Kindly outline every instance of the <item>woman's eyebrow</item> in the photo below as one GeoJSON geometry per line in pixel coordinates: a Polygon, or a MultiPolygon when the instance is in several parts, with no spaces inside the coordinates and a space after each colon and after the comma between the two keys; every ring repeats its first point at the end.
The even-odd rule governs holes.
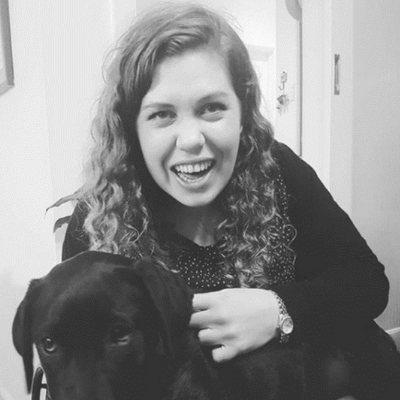
{"type": "Polygon", "coordinates": [[[169,103],[163,102],[151,102],[147,104],[145,104],[142,106],[142,110],[144,110],[154,108],[173,108],[173,105],[169,103]]]}
{"type": "MultiPolygon", "coordinates": [[[[227,92],[223,91],[217,91],[205,95],[199,99],[198,98],[197,103],[204,103],[210,101],[212,101],[218,99],[224,100],[229,98],[229,94],[227,92]]],[[[142,111],[149,109],[167,108],[168,109],[174,108],[174,105],[172,103],[160,101],[151,101],[148,103],[142,104],[142,111]]]]}
{"type": "Polygon", "coordinates": [[[225,99],[229,98],[229,94],[227,92],[223,91],[218,91],[206,95],[202,97],[199,101],[200,102],[205,102],[216,99],[217,98],[221,98],[225,99]]]}

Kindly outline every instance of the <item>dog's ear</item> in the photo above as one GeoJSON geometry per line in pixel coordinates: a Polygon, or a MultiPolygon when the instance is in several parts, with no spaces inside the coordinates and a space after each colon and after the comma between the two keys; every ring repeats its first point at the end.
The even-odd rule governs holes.
{"type": "Polygon", "coordinates": [[[177,274],[165,269],[149,258],[145,258],[135,263],[135,274],[140,277],[149,296],[159,315],[164,342],[170,355],[174,355],[181,342],[182,334],[188,327],[192,311],[192,293],[181,277],[177,274]]]}
{"type": "Polygon", "coordinates": [[[17,351],[22,357],[24,366],[27,388],[28,393],[30,393],[33,375],[33,339],[31,335],[31,330],[32,320],[31,309],[38,290],[40,279],[31,281],[28,290],[23,300],[20,304],[15,315],[12,327],[12,336],[14,345],[17,351]]]}

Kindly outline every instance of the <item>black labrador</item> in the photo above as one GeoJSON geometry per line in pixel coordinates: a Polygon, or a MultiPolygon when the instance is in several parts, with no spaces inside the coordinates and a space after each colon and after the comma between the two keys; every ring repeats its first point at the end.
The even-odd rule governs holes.
{"type": "Polygon", "coordinates": [[[165,270],[150,259],[144,259],[134,263],[125,257],[99,252],[87,251],[55,266],[46,277],[32,281],[25,297],[18,308],[13,325],[13,341],[18,352],[23,358],[28,390],[31,386],[33,373],[33,344],[35,345],[45,374],[51,400],[156,400],[163,399],[186,400],[224,400],[241,399],[264,400],[301,399],[304,385],[303,351],[273,341],[259,350],[236,358],[230,362],[215,364],[212,360],[209,352],[200,346],[196,333],[188,327],[192,309],[192,293],[180,277],[176,274],[165,270]]]}

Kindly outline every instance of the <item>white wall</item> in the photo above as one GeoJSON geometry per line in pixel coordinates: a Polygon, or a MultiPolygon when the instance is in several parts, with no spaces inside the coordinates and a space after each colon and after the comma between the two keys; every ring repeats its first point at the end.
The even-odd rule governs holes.
{"type": "MultiPolygon", "coordinates": [[[[198,0],[197,2],[223,13],[228,16],[228,18],[232,17],[238,31],[246,44],[250,44],[271,47],[275,47],[275,0],[268,0],[264,1],[254,0],[249,0],[245,2],[241,0],[198,0]]],[[[136,0],[137,12],[140,13],[161,2],[158,0],[136,0]]],[[[172,0],[172,2],[183,3],[188,2],[188,0],[172,0]]]]}
{"type": "Polygon", "coordinates": [[[12,1],[10,7],[15,80],[16,87],[0,96],[0,206],[0,218],[1,222],[0,245],[1,262],[0,267],[0,351],[2,358],[0,365],[0,385],[1,395],[5,398],[24,399],[24,384],[21,359],[16,354],[11,341],[11,325],[15,310],[25,291],[29,279],[48,270],[55,260],[55,250],[50,225],[44,217],[45,207],[53,201],[52,189],[44,72],[42,55],[41,12],[41,5],[22,1],[12,1]]]}

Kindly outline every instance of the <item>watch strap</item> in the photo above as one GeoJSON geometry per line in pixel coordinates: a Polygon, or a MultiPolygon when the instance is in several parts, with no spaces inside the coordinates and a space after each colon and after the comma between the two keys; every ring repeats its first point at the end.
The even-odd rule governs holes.
{"type": "Polygon", "coordinates": [[[281,298],[276,292],[272,291],[278,303],[279,307],[279,318],[277,328],[279,335],[279,342],[282,343],[286,343],[289,339],[289,337],[290,333],[288,333],[283,330],[283,326],[282,326],[284,321],[290,319],[291,324],[293,324],[293,322],[282,299],[281,298]]]}

